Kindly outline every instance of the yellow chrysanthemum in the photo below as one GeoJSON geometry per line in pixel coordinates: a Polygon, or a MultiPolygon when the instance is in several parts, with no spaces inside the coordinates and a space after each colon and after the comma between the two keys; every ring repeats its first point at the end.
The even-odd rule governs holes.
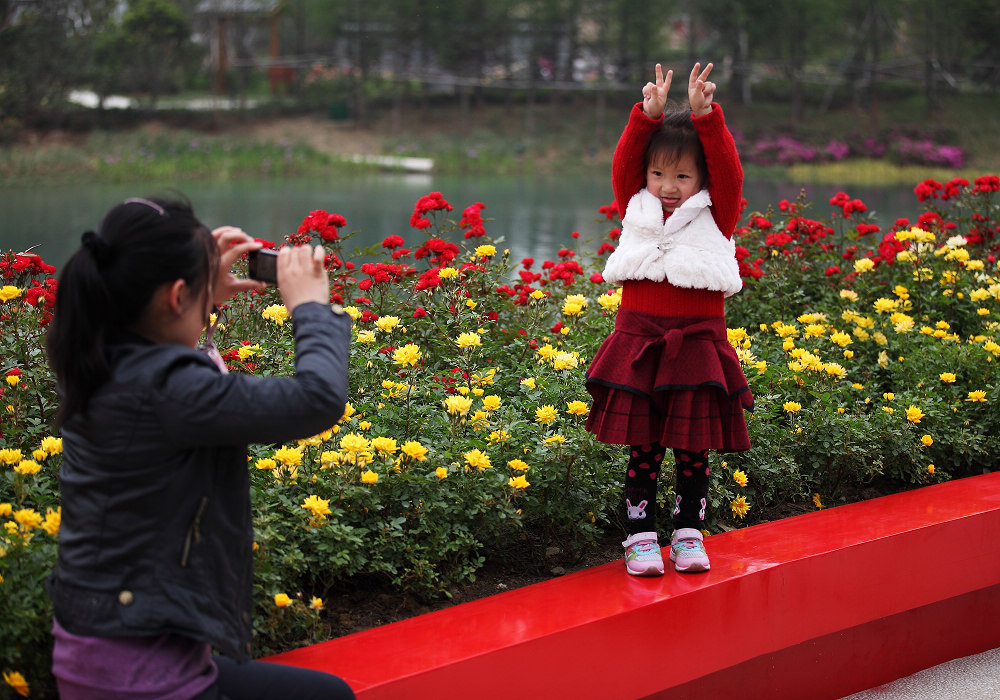
{"type": "Polygon", "coordinates": [[[237,353],[240,361],[245,361],[251,357],[256,356],[260,349],[260,346],[255,344],[247,346],[242,345],[237,348],[237,353]]]}
{"type": "Polygon", "coordinates": [[[50,455],[58,454],[62,454],[62,438],[48,436],[43,438],[41,442],[40,447],[50,455]]]}
{"type": "Polygon", "coordinates": [[[748,483],[748,478],[746,474],[741,470],[735,470],[732,475],[734,481],[741,487],[746,487],[748,483]]]}
{"type": "Polygon", "coordinates": [[[275,304],[267,307],[261,312],[262,317],[280,326],[290,317],[288,311],[284,305],[275,304]]]}
{"type": "Polygon", "coordinates": [[[833,332],[830,337],[831,342],[832,342],[843,348],[853,343],[851,336],[847,333],[841,331],[833,332]]]}
{"type": "Polygon", "coordinates": [[[878,299],[874,302],[873,306],[877,313],[885,313],[895,311],[899,304],[899,300],[886,298],[883,297],[878,299]]]}
{"type": "Polygon", "coordinates": [[[824,504],[822,503],[821,498],[819,493],[814,493],[812,500],[817,509],[821,509],[825,508],[824,504]]]}
{"type": "Polygon", "coordinates": [[[932,445],[934,441],[930,434],[926,434],[921,437],[921,441],[923,445],[928,446],[932,445]]]}
{"type": "Polygon", "coordinates": [[[255,468],[259,470],[272,470],[276,468],[277,464],[274,459],[267,458],[263,458],[257,460],[255,464],[255,468]]]}
{"type": "Polygon", "coordinates": [[[30,693],[30,686],[22,674],[16,671],[10,672],[3,672],[3,679],[15,692],[24,697],[28,697],[30,693]]]}
{"type": "Polygon", "coordinates": [[[289,605],[293,602],[291,598],[285,593],[279,593],[274,595],[274,603],[277,607],[281,608],[285,607],[289,605]]]}
{"type": "Polygon", "coordinates": [[[955,374],[948,372],[940,373],[939,376],[940,381],[947,383],[954,383],[957,378],[955,374]]]}
{"type": "Polygon", "coordinates": [[[43,517],[36,511],[29,508],[25,508],[13,512],[14,521],[20,525],[24,530],[39,529],[43,522],[43,517]]]}
{"type": "Polygon", "coordinates": [[[621,303],[621,290],[617,289],[613,293],[607,294],[602,294],[598,299],[598,303],[605,311],[610,312],[616,311],[619,307],[621,303]]]}
{"type": "Polygon", "coordinates": [[[438,270],[438,277],[444,280],[456,278],[460,275],[460,271],[457,268],[443,267],[438,270]]]}
{"type": "Polygon", "coordinates": [[[464,416],[468,414],[473,403],[473,399],[468,397],[457,395],[448,396],[444,401],[444,406],[447,412],[452,415],[464,416]]]}
{"type": "Polygon", "coordinates": [[[52,536],[56,536],[58,535],[61,522],[61,505],[55,511],[47,507],[45,519],[39,527],[48,534],[52,536]]]}
{"type": "Polygon", "coordinates": [[[553,367],[558,370],[575,369],[578,365],[578,359],[574,354],[565,352],[555,353],[552,359],[553,367]]]}
{"type": "Polygon", "coordinates": [[[366,471],[362,473],[361,478],[362,483],[369,484],[373,484],[378,482],[379,478],[378,474],[370,470],[366,470],[366,471]]]}
{"type": "Polygon", "coordinates": [[[501,405],[501,398],[496,395],[491,395],[483,397],[483,409],[488,412],[496,411],[501,405]]]}
{"type": "Polygon", "coordinates": [[[576,400],[567,403],[567,413],[573,415],[582,416],[589,413],[589,406],[583,401],[576,400]]]}
{"type": "Polygon", "coordinates": [[[393,353],[393,359],[396,364],[403,367],[411,367],[416,365],[420,360],[422,356],[421,351],[416,344],[410,343],[396,349],[393,353]]]}
{"type": "Polygon", "coordinates": [[[311,597],[310,604],[310,608],[314,610],[319,610],[323,608],[324,604],[323,600],[319,597],[311,597]]]}
{"type": "Polygon", "coordinates": [[[398,450],[397,442],[394,438],[381,436],[371,439],[371,448],[384,455],[394,455],[398,450]]]}
{"type": "Polygon", "coordinates": [[[508,486],[517,489],[524,489],[529,488],[530,484],[524,475],[519,475],[510,477],[508,481],[508,486]]]}
{"type": "Polygon", "coordinates": [[[356,432],[351,432],[340,438],[340,450],[348,454],[356,455],[360,453],[366,452],[371,449],[371,444],[368,439],[356,432]]]}
{"type": "Polygon", "coordinates": [[[42,466],[34,460],[21,460],[14,468],[15,472],[22,475],[32,475],[38,473],[42,466]]]}
{"type": "Polygon", "coordinates": [[[439,467],[435,469],[435,475],[440,479],[446,478],[448,474],[448,470],[444,467],[439,467]]]}
{"type": "Polygon", "coordinates": [[[908,421],[915,424],[919,424],[921,420],[925,415],[920,408],[910,405],[906,410],[906,417],[908,421]]]}
{"type": "Polygon", "coordinates": [[[488,455],[477,449],[472,450],[464,453],[463,456],[469,466],[481,471],[492,467],[491,461],[488,455]]]}
{"type": "Polygon", "coordinates": [[[972,402],[986,402],[986,392],[982,390],[977,390],[968,392],[968,397],[965,401],[972,402]]]}
{"type": "Polygon", "coordinates": [[[20,297],[22,293],[21,289],[12,285],[4,285],[0,290],[0,302],[6,302],[20,297]]]}
{"type": "Polygon", "coordinates": [[[495,246],[486,244],[476,247],[474,251],[474,255],[479,258],[484,257],[492,257],[496,254],[496,250],[495,246]]]}
{"type": "Polygon", "coordinates": [[[501,430],[495,430],[490,433],[489,440],[490,444],[498,444],[503,442],[509,439],[510,435],[507,431],[501,430]]]}
{"type": "Polygon", "coordinates": [[[400,450],[407,458],[421,462],[427,460],[428,449],[419,442],[411,440],[406,442],[401,446],[400,450]]]}
{"type": "Polygon", "coordinates": [[[782,406],[785,411],[789,413],[792,413],[800,411],[802,407],[798,402],[791,401],[787,401],[782,406]]]}
{"type": "Polygon", "coordinates": [[[301,464],[303,453],[303,448],[293,448],[284,446],[278,449],[272,454],[275,461],[287,466],[297,466],[301,464]]]}
{"type": "Polygon", "coordinates": [[[481,337],[478,333],[470,332],[461,333],[456,340],[455,343],[460,349],[467,349],[481,346],[481,337]]]}
{"type": "Polygon", "coordinates": [[[315,495],[310,495],[302,502],[301,507],[310,512],[315,520],[322,521],[326,519],[331,513],[329,506],[330,501],[327,499],[322,499],[315,495]]]}
{"type": "Polygon", "coordinates": [[[375,332],[370,330],[360,330],[357,334],[356,342],[363,344],[372,344],[376,342],[377,338],[375,332]]]}
{"type": "Polygon", "coordinates": [[[24,457],[22,451],[18,449],[3,448],[5,449],[0,449],[0,461],[7,465],[11,465],[12,466],[18,464],[24,457]]]}
{"type": "Polygon", "coordinates": [[[530,468],[528,464],[522,460],[514,458],[515,459],[508,461],[507,465],[512,469],[519,471],[526,471],[530,468]]]}
{"type": "Polygon", "coordinates": [[[400,323],[400,319],[395,316],[382,316],[375,321],[375,326],[380,330],[384,332],[391,332],[397,328],[400,323]]]}
{"type": "Polygon", "coordinates": [[[856,260],[853,267],[855,272],[860,273],[864,273],[872,271],[875,267],[874,261],[869,258],[861,258],[863,259],[856,260]]]}
{"type": "Polygon", "coordinates": [[[730,504],[733,515],[740,518],[744,518],[750,509],[750,505],[746,501],[745,496],[741,495],[734,499],[730,504]]]}
{"type": "Polygon", "coordinates": [[[558,414],[553,405],[544,405],[536,409],[535,413],[536,421],[546,425],[552,422],[556,419],[558,414]]]}

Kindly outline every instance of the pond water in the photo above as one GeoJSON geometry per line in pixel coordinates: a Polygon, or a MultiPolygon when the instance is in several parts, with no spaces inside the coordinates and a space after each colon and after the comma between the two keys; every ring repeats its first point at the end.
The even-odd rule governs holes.
{"type": "MultiPolygon", "coordinates": [[[[305,215],[316,208],[343,215],[348,223],[342,233],[357,232],[347,244],[348,250],[379,244],[390,233],[402,236],[410,248],[420,245],[426,237],[407,225],[417,198],[437,190],[456,208],[448,215],[458,221],[464,208],[478,201],[484,202],[487,234],[511,249],[514,261],[528,256],[541,260],[554,257],[557,250],[575,243],[570,233],[579,231],[579,242],[603,240],[610,226],[596,210],[613,200],[608,176],[526,177],[475,176],[471,177],[373,173],[337,177],[182,183],[159,185],[95,184],[11,187],[0,189],[0,250],[23,250],[31,245],[49,263],[60,267],[78,245],[82,231],[96,228],[103,213],[112,204],[132,196],[180,191],[190,199],[199,218],[209,226],[237,225],[258,238],[276,241],[295,231],[305,215]]],[[[854,187],[747,181],[744,193],[751,209],[764,210],[782,199],[795,200],[803,186],[813,206],[807,215],[826,220],[830,214],[829,198],[841,190],[864,201],[877,215],[877,222],[886,229],[901,215],[914,221],[920,210],[911,187],[854,187]]]]}

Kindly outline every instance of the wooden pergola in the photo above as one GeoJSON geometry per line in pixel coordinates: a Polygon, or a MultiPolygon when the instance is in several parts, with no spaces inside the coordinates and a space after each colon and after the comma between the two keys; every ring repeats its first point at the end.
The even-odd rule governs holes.
{"type": "Polygon", "coordinates": [[[280,75],[280,66],[276,66],[280,53],[279,20],[285,4],[283,0],[204,0],[196,6],[195,14],[203,17],[211,28],[210,39],[212,43],[215,68],[215,89],[218,94],[225,94],[225,76],[230,64],[227,46],[227,33],[231,25],[239,20],[269,25],[269,49],[270,65],[268,71],[272,92],[276,91],[279,84],[284,76],[280,75]]]}

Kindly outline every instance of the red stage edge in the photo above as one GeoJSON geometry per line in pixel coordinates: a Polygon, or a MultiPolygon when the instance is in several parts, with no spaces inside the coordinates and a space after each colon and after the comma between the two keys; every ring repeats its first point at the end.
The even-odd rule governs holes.
{"type": "Polygon", "coordinates": [[[660,578],[629,577],[619,561],[275,656],[265,660],[323,670],[343,677],[362,700],[472,696],[477,698],[562,697],[606,699],[726,697],[834,699],[877,686],[949,660],[1000,647],[1000,481],[1000,471],[777,521],[706,538],[713,570],[698,575],[669,572],[660,578]]]}

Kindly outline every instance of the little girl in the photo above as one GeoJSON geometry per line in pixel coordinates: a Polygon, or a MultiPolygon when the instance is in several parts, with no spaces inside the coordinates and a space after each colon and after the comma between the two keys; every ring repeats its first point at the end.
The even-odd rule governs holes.
{"type": "Polygon", "coordinates": [[[587,372],[587,387],[594,400],[586,427],[604,443],[630,445],[624,492],[629,537],[624,541],[626,571],[633,575],[663,575],[664,568],[656,530],[656,483],[667,448],[672,448],[676,467],[676,487],[670,557],[679,572],[707,571],[710,567],[701,529],[707,506],[709,479],[708,450],[741,451],[751,448],[742,410],[752,410],[753,399],[737,357],[727,338],[723,299],[742,289],[732,238],[741,210],[743,172],[734,142],[724,123],[722,108],[713,102],[716,84],[705,81],[714,66],[695,64],[690,74],[688,90],[691,109],[663,114],[673,71],[664,77],[660,63],[655,68],[656,81],[643,87],[643,101],[634,106],[613,158],[613,188],[619,211],[624,212],[619,247],[608,259],[603,275],[608,283],[622,285],[622,300],[613,331],[599,349],[587,372]]]}
{"type": "Polygon", "coordinates": [[[239,292],[262,287],[263,283],[235,278],[229,271],[236,258],[262,245],[237,228],[206,229],[183,202],[134,198],[110,208],[97,231],[88,231],[61,272],[55,312],[47,337],[47,349],[62,395],[57,421],[62,430],[64,457],[59,476],[63,504],[57,563],[46,585],[54,606],[53,670],[62,700],[100,698],[187,699],[353,699],[353,692],[341,678],[309,670],[251,660],[253,533],[246,445],[250,442],[279,443],[316,434],[340,419],[346,402],[350,319],[331,310],[322,247],[282,248],[277,259],[277,280],[282,299],[293,320],[296,353],[294,377],[265,377],[229,374],[197,346],[214,307],[239,292]]]}

